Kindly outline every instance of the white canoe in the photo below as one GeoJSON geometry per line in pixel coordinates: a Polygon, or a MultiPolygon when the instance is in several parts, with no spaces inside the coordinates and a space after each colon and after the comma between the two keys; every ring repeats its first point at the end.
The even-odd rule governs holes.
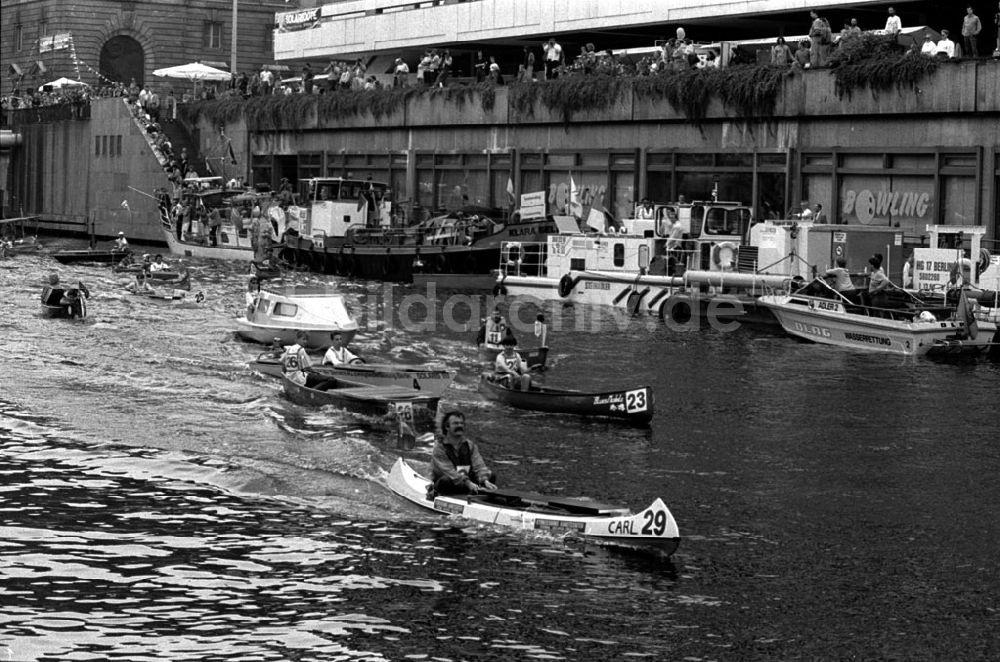
{"type": "MultiPolygon", "coordinates": [[[[315,363],[310,369],[319,374],[328,373],[331,377],[371,386],[400,386],[422,391],[431,395],[441,397],[453,382],[456,372],[424,365],[382,364],[354,364],[342,366],[321,365],[322,355],[315,357],[315,363]]],[[[281,378],[282,374],[281,360],[269,352],[264,352],[254,361],[250,363],[250,368],[267,375],[281,378]]]]}
{"type": "Polygon", "coordinates": [[[626,507],[603,504],[588,500],[552,497],[504,489],[472,495],[440,495],[428,500],[427,487],[431,483],[402,458],[398,458],[392,468],[387,481],[388,487],[396,494],[422,507],[440,513],[523,530],[534,530],[551,534],[577,536],[599,544],[653,552],[666,556],[673,554],[680,542],[678,527],[670,511],[659,497],[646,509],[634,514],[626,507]]]}

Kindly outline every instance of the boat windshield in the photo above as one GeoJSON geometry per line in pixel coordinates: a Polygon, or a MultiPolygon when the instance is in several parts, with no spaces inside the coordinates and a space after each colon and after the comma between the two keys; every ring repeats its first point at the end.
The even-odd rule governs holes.
{"type": "Polygon", "coordinates": [[[730,208],[716,207],[707,207],[705,217],[704,232],[708,235],[731,235],[742,236],[748,227],[750,220],[750,210],[745,207],[730,208]]]}

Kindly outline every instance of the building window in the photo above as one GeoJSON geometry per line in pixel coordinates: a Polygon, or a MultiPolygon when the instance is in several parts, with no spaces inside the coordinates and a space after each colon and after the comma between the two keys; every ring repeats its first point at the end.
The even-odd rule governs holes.
{"type": "Polygon", "coordinates": [[[204,47],[211,49],[222,49],[222,36],[223,24],[220,22],[205,22],[205,32],[204,47]]]}

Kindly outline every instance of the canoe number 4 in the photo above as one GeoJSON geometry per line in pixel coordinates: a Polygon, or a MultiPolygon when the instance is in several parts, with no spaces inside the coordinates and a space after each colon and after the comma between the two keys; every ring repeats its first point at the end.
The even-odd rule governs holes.
{"type": "Polygon", "coordinates": [[[642,524],[638,533],[633,529],[640,523],[630,519],[622,519],[613,521],[608,524],[608,534],[618,536],[633,536],[637,535],[650,536],[661,536],[665,533],[667,524],[667,513],[663,510],[648,510],[642,513],[642,524]]]}
{"type": "Polygon", "coordinates": [[[626,411],[629,413],[645,411],[648,409],[647,395],[646,389],[638,389],[626,392],[626,411]]]}

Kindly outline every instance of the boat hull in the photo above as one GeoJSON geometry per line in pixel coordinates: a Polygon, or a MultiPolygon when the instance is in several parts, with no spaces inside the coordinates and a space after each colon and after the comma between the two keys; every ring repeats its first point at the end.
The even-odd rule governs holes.
{"type": "MultiPolygon", "coordinates": [[[[452,371],[432,369],[426,366],[410,366],[391,364],[363,364],[344,366],[318,365],[311,368],[314,372],[365,385],[383,387],[406,387],[434,396],[441,397],[450,386],[456,374],[452,371]]],[[[251,368],[263,374],[280,378],[283,374],[280,358],[264,353],[251,363],[251,368]]]]}
{"type": "Polygon", "coordinates": [[[624,420],[635,425],[648,425],[652,418],[654,406],[652,389],[644,386],[631,389],[594,393],[588,393],[535,385],[528,391],[507,388],[493,381],[491,373],[483,373],[480,378],[479,391],[486,399],[500,402],[519,409],[593,417],[602,417],[624,420]]]}
{"type": "Polygon", "coordinates": [[[331,343],[330,334],[333,330],[342,333],[345,344],[349,343],[356,334],[356,327],[350,328],[303,329],[297,326],[288,326],[250,322],[244,317],[236,319],[237,333],[243,339],[263,344],[271,344],[277,337],[282,345],[293,345],[296,341],[296,333],[300,330],[306,331],[308,337],[307,342],[307,348],[313,350],[327,349],[331,343]]]}
{"type": "Polygon", "coordinates": [[[680,541],[679,531],[675,520],[661,498],[644,510],[633,515],[628,509],[579,499],[563,499],[506,490],[476,495],[437,495],[428,499],[428,481],[402,458],[397,458],[389,474],[386,484],[394,493],[419,506],[435,512],[522,530],[536,531],[552,535],[579,537],[597,544],[651,552],[666,558],[676,551],[680,541]]]}
{"type": "Polygon", "coordinates": [[[107,250],[87,249],[79,250],[62,250],[53,252],[51,255],[55,260],[63,264],[83,263],[86,262],[95,263],[116,264],[128,254],[127,252],[107,250]]]}
{"type": "Polygon", "coordinates": [[[818,297],[793,296],[761,296],[761,304],[770,309],[786,332],[793,336],[822,344],[884,353],[920,356],[962,334],[964,326],[957,321],[940,321],[930,322],[897,320],[847,312],[838,302],[818,297]]]}
{"type": "Polygon", "coordinates": [[[235,230],[219,232],[219,245],[215,246],[205,243],[179,240],[174,232],[164,227],[162,231],[171,254],[182,256],[214,259],[252,261],[255,256],[248,237],[239,237],[235,230]]]}
{"type": "Polygon", "coordinates": [[[282,378],[283,388],[287,398],[298,405],[314,407],[331,406],[367,416],[387,418],[398,422],[398,408],[402,406],[411,408],[414,432],[420,433],[434,430],[439,397],[410,388],[394,387],[375,387],[333,378],[310,371],[305,385],[296,383],[283,374],[282,378]]]}

